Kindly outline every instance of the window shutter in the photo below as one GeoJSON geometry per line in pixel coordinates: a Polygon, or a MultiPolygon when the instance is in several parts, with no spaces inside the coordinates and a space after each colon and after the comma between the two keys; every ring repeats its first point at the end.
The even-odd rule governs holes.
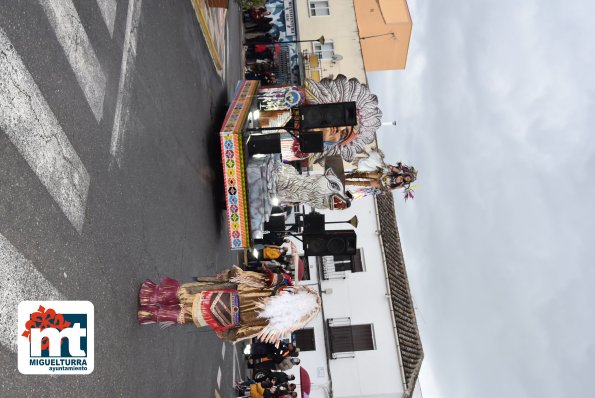
{"type": "Polygon", "coordinates": [[[314,328],[308,328],[304,329],[301,329],[294,332],[294,337],[296,345],[302,351],[315,351],[316,349],[314,330],[314,328]]]}
{"type": "Polygon", "coordinates": [[[332,352],[334,353],[373,350],[375,350],[373,334],[373,326],[370,324],[366,324],[362,325],[338,326],[329,328],[332,352]]]}

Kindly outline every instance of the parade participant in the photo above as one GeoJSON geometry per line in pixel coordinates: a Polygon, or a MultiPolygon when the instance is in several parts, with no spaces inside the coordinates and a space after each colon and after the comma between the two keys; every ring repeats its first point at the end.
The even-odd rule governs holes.
{"type": "Polygon", "coordinates": [[[291,357],[293,358],[285,358],[281,363],[277,365],[276,369],[282,371],[286,371],[290,369],[295,365],[299,365],[300,363],[300,359],[291,357]]]}
{"type": "Polygon", "coordinates": [[[269,369],[263,369],[254,373],[254,381],[262,381],[267,379],[275,381],[276,384],[280,384],[295,380],[295,375],[288,375],[287,373],[280,371],[273,371],[269,369]]]}
{"type": "Polygon", "coordinates": [[[263,258],[266,260],[276,260],[287,253],[288,249],[285,247],[278,246],[272,245],[266,245],[263,249],[263,258]]]}
{"type": "Polygon", "coordinates": [[[320,298],[316,292],[306,287],[287,287],[283,277],[273,273],[265,274],[242,270],[235,266],[213,277],[197,277],[195,282],[181,284],[172,278],[163,278],[158,285],[148,279],[143,283],[139,292],[139,303],[138,320],[139,324],[160,323],[163,327],[176,324],[194,323],[197,327],[210,326],[220,338],[235,342],[250,338],[255,338],[264,342],[275,343],[290,335],[292,331],[302,328],[317,315],[320,309],[320,298]]]}
{"type": "Polygon", "coordinates": [[[406,165],[400,162],[395,165],[385,164],[382,152],[378,151],[372,151],[367,158],[360,160],[357,164],[357,169],[350,171],[345,174],[345,184],[355,198],[371,195],[376,195],[391,191],[400,188],[404,188],[404,195],[406,200],[414,197],[411,185],[417,178],[417,171],[414,167],[406,165]]]}
{"type": "Polygon", "coordinates": [[[295,347],[290,343],[285,347],[280,347],[272,352],[268,353],[264,355],[250,355],[248,361],[249,366],[256,368],[263,367],[268,367],[269,365],[264,363],[271,362],[275,364],[279,364],[283,362],[286,358],[295,357],[299,356],[299,348],[295,347]]]}

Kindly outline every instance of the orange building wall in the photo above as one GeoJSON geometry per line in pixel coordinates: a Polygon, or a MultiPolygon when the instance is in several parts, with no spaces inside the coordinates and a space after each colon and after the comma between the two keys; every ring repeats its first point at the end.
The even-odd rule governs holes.
{"type": "Polygon", "coordinates": [[[365,67],[366,71],[405,69],[407,58],[412,27],[412,21],[406,0],[354,0],[356,16],[365,67]],[[393,32],[394,36],[389,35],[378,37],[371,37],[393,32]]]}

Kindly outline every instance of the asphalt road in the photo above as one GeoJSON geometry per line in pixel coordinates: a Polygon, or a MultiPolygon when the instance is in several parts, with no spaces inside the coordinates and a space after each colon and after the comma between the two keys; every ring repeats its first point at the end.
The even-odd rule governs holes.
{"type": "MultiPolygon", "coordinates": [[[[231,379],[239,377],[236,347],[219,341],[212,332],[199,330],[190,325],[160,330],[156,325],[138,326],[136,322],[137,290],[143,279],[170,276],[185,281],[196,275],[211,275],[233,264],[236,257],[229,251],[224,220],[217,134],[228,98],[240,75],[239,13],[234,2],[228,14],[230,51],[223,82],[216,72],[189,0],[136,1],[137,20],[130,17],[129,1],[98,0],[94,1],[73,0],[78,20],[68,11],[69,23],[60,20],[59,10],[51,17],[41,1],[14,1],[0,6],[0,33],[6,45],[0,54],[5,62],[0,79],[0,105],[7,109],[0,124],[0,235],[5,245],[26,261],[65,299],[91,301],[95,307],[95,371],[89,376],[24,376],[17,371],[17,354],[4,339],[0,349],[0,396],[120,397],[193,397],[233,396],[231,379]],[[73,202],[67,197],[68,190],[86,191],[80,180],[67,178],[74,159],[65,157],[43,164],[68,143],[82,177],[88,180],[88,190],[73,202]],[[33,97],[45,100],[47,113],[24,109],[21,121],[10,119],[20,108],[33,105],[33,97]],[[30,121],[39,131],[39,137],[30,142],[18,139],[28,133],[18,124],[30,121]],[[120,120],[117,157],[112,153],[115,119],[120,120]],[[57,120],[56,127],[48,134],[47,120],[57,120]],[[69,48],[65,43],[63,34],[74,35],[69,48]],[[76,24],[82,26],[87,39],[82,38],[76,24]],[[87,58],[89,45],[96,57],[87,58]],[[125,65],[122,61],[128,53],[133,55],[125,65]],[[29,72],[14,72],[22,65],[29,72]],[[136,29],[126,35],[131,22],[136,29]],[[63,177],[50,179],[51,172],[63,177]],[[17,79],[13,89],[9,79],[17,79]],[[122,79],[125,66],[128,78],[122,79]]],[[[0,294],[0,320],[6,322],[12,316],[6,302],[14,299],[13,286],[26,298],[44,299],[44,289],[32,284],[19,284],[18,268],[13,275],[0,275],[4,280],[0,294]]],[[[10,260],[0,254],[0,269],[9,274],[10,260]]]]}

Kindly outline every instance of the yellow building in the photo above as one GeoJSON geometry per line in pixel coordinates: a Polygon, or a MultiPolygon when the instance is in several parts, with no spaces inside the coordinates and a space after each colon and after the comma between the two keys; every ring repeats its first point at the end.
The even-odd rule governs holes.
{"type": "Polygon", "coordinates": [[[354,77],[363,82],[367,82],[357,26],[354,4],[352,0],[300,0],[294,2],[299,36],[299,40],[312,40],[300,43],[299,51],[302,53],[305,77],[318,81],[322,78],[342,74],[350,78],[354,77]],[[324,35],[324,43],[315,40],[324,35]]]}
{"type": "Polygon", "coordinates": [[[354,0],[357,23],[359,31],[361,47],[366,71],[405,69],[412,27],[412,21],[406,0],[354,0]]]}
{"type": "Polygon", "coordinates": [[[306,41],[299,44],[299,50],[302,56],[305,77],[318,81],[322,78],[332,75],[344,74],[345,76],[358,78],[361,82],[366,82],[366,71],[405,69],[412,27],[412,21],[406,0],[305,0],[301,1],[283,0],[294,3],[299,39],[306,41]],[[316,40],[321,37],[325,37],[323,43],[316,40]]]}

